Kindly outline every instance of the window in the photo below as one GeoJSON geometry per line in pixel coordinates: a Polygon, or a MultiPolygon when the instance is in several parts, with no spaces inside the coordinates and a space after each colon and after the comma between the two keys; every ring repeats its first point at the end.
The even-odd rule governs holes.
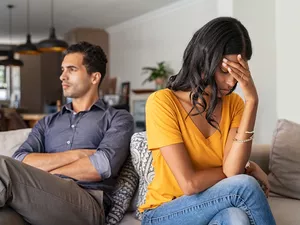
{"type": "Polygon", "coordinates": [[[4,103],[8,103],[11,107],[15,107],[16,104],[19,105],[20,99],[20,68],[18,67],[14,67],[6,66],[8,67],[0,66],[0,106],[4,103]]]}
{"type": "Polygon", "coordinates": [[[6,71],[4,66],[0,66],[0,100],[7,100],[8,98],[8,86],[7,82],[6,71]]]}

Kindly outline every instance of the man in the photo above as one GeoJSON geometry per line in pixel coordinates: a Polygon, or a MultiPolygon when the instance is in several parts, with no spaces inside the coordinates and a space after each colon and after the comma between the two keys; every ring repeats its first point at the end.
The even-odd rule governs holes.
{"type": "Polygon", "coordinates": [[[61,66],[62,70],[60,78],[62,85],[64,96],[72,98],[72,102],[62,107],[61,111],[46,117],[37,123],[28,138],[14,154],[12,159],[5,157],[0,157],[0,205],[11,214],[21,217],[30,224],[47,225],[59,224],[82,225],[94,225],[104,224],[105,214],[109,209],[111,202],[109,195],[114,187],[118,173],[128,155],[130,139],[133,132],[133,118],[127,111],[114,109],[108,106],[99,98],[98,91],[99,86],[105,75],[107,59],[101,47],[90,44],[85,41],[71,46],[67,49],[61,66]]]}

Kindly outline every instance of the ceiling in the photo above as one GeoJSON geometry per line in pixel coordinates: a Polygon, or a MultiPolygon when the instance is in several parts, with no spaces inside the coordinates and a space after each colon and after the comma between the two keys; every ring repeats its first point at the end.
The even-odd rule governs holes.
{"type": "MultiPolygon", "coordinates": [[[[143,14],[157,9],[172,3],[179,1],[180,0],[54,0],[54,23],[56,30],[58,36],[63,37],[64,33],[74,28],[80,27],[101,28],[107,28],[143,14]]],[[[18,44],[19,43],[25,42],[25,36],[27,32],[26,15],[27,0],[0,0],[0,44],[9,44],[9,35],[8,31],[9,19],[9,11],[6,6],[12,3],[15,7],[12,11],[12,43],[18,44]]],[[[48,37],[50,24],[51,12],[51,0],[30,0],[30,22],[32,38],[33,42],[37,42],[48,37]]]]}

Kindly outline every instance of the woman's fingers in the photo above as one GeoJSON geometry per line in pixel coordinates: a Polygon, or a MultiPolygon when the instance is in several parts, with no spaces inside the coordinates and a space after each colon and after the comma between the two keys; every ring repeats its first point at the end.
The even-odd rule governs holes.
{"type": "Polygon", "coordinates": [[[269,197],[269,196],[270,186],[269,188],[267,184],[264,184],[264,191],[267,197],[269,197]]]}
{"type": "Polygon", "coordinates": [[[225,58],[223,59],[223,63],[224,63],[230,67],[236,69],[242,73],[246,76],[250,77],[250,71],[247,69],[248,67],[247,63],[241,58],[240,57],[240,60],[238,56],[238,61],[239,63],[234,62],[229,60],[225,58]]]}
{"type": "Polygon", "coordinates": [[[237,56],[237,58],[238,62],[242,65],[244,69],[249,70],[249,68],[248,63],[244,60],[240,54],[237,56]]]}
{"type": "Polygon", "coordinates": [[[236,73],[229,67],[228,66],[228,71],[237,81],[237,82],[241,83],[243,80],[241,76],[240,76],[236,73]]]}
{"type": "Polygon", "coordinates": [[[223,63],[222,65],[226,68],[231,75],[239,82],[243,82],[243,81],[248,79],[248,77],[247,77],[240,71],[227,65],[228,64],[223,63]]]}
{"type": "Polygon", "coordinates": [[[232,72],[238,75],[238,77],[239,75],[242,80],[240,81],[249,81],[249,77],[242,73],[238,70],[234,68],[232,68],[228,67],[232,70],[232,72]]]}

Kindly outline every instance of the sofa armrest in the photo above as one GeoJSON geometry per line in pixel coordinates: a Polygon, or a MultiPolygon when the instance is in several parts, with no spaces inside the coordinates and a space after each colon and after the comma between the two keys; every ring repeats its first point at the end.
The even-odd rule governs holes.
{"type": "Polygon", "coordinates": [[[268,174],[269,172],[269,157],[271,146],[267,144],[253,144],[250,159],[251,160],[255,162],[268,174]]]}

